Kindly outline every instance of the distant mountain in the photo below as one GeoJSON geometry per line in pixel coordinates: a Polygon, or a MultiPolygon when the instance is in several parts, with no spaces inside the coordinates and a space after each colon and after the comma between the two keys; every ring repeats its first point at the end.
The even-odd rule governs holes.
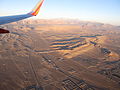
{"type": "Polygon", "coordinates": [[[110,29],[111,30],[116,29],[114,30],[118,29],[116,30],[120,29],[120,26],[116,26],[108,24],[101,23],[97,22],[83,21],[82,21],[75,19],[42,19],[34,20],[31,19],[27,20],[23,20],[18,22],[12,23],[15,24],[23,24],[28,25],[26,24],[31,24],[35,25],[33,24],[38,25],[38,24],[45,25],[79,25],[82,27],[80,28],[89,29],[96,29],[99,30],[97,29],[105,30],[109,30],[110,29]]]}
{"type": "Polygon", "coordinates": [[[9,34],[1,34],[0,37],[0,90],[26,90],[34,88],[39,90],[41,86],[45,90],[74,90],[103,90],[120,90],[120,32],[120,26],[116,26],[95,22],[84,21],[67,19],[51,19],[31,20],[29,19],[0,26],[0,28],[3,28],[7,30],[11,30],[9,34]]]}

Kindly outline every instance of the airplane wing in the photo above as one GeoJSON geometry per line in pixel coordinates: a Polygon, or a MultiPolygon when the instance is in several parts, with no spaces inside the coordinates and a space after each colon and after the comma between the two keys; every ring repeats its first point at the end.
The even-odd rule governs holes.
{"type": "MultiPolygon", "coordinates": [[[[45,0],[40,0],[40,1],[35,7],[32,11],[26,14],[19,15],[9,16],[0,17],[0,25],[6,24],[9,23],[14,22],[25,19],[31,17],[35,16],[39,13],[40,9],[40,8],[42,5],[44,1],[45,0]]],[[[10,33],[9,32],[8,30],[0,29],[0,34],[6,33],[10,33]]]]}

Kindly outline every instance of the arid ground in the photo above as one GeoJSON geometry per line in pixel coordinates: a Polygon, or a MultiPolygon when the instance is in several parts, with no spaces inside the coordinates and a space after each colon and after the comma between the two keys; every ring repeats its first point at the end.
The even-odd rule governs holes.
{"type": "Polygon", "coordinates": [[[52,20],[27,20],[0,26],[0,28],[8,29],[12,33],[0,35],[0,90],[120,90],[120,26],[116,26],[95,22],[91,22],[75,20],[67,20],[56,19],[52,20]]]}

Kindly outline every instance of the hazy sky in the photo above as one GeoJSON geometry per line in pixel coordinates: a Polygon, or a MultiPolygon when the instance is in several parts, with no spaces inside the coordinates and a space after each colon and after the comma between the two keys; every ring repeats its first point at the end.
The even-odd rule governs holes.
{"type": "MultiPolygon", "coordinates": [[[[41,9],[41,11],[37,17],[36,18],[69,18],[84,20],[91,21],[95,21],[99,22],[108,23],[116,25],[120,25],[120,0],[45,0],[45,1],[41,9]]],[[[21,14],[29,12],[36,4],[39,0],[0,0],[0,16],[7,15],[21,14]]]]}

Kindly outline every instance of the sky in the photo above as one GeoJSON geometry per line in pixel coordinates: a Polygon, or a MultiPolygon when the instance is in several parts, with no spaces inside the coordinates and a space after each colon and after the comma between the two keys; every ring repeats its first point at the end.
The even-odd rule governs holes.
{"type": "MultiPolygon", "coordinates": [[[[120,25],[120,0],[45,0],[45,2],[44,2],[40,12],[38,16],[33,18],[35,18],[35,19],[39,18],[40,19],[45,19],[60,18],[77,19],[87,21],[92,21],[106,23],[116,25],[120,25]]],[[[0,0],[0,16],[3,16],[14,15],[27,13],[32,10],[39,0],[0,0]]]]}

